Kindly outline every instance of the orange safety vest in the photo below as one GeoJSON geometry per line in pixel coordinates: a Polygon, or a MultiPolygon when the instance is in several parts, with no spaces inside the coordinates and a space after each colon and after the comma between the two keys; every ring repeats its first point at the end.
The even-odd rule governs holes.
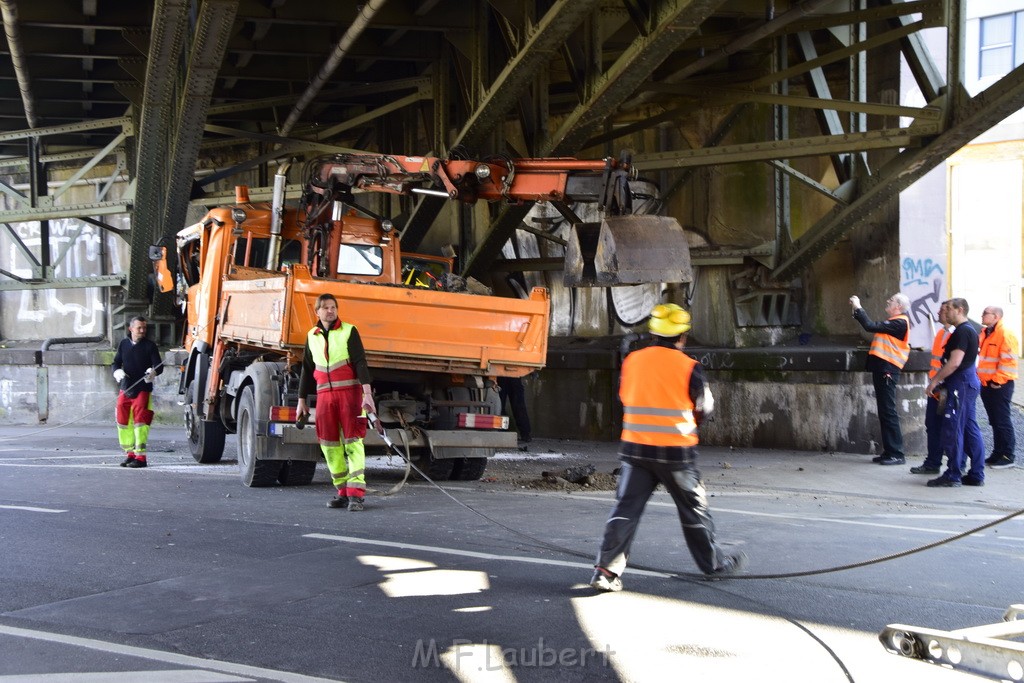
{"type": "Polygon", "coordinates": [[[886,333],[875,333],[870,347],[869,354],[880,358],[902,369],[908,360],[910,351],[909,336],[910,321],[908,315],[901,314],[890,318],[888,320],[904,319],[907,324],[907,331],[902,341],[886,333]]]}
{"type": "Polygon", "coordinates": [[[1014,334],[1004,328],[1000,319],[993,327],[993,331],[989,335],[988,328],[983,329],[980,336],[980,347],[977,371],[983,386],[991,384],[1001,385],[1012,380],[1016,380],[1018,375],[1017,370],[1018,363],[1016,353],[1018,343],[1014,334]]]}
{"type": "Polygon", "coordinates": [[[622,364],[619,396],[623,406],[623,420],[622,441],[646,445],[676,447],[692,447],[698,445],[697,426],[693,411],[695,406],[688,387],[696,361],[676,349],[658,346],[652,346],[629,354],[622,364]]]}
{"type": "Polygon", "coordinates": [[[950,333],[944,325],[936,334],[933,342],[928,379],[933,379],[943,365],[942,361],[945,345],[948,340],[950,333]]]}
{"type": "Polygon", "coordinates": [[[307,340],[311,356],[315,366],[313,374],[318,392],[338,390],[360,384],[349,359],[348,341],[354,328],[351,324],[338,321],[325,337],[319,324],[309,331],[307,340]]]}

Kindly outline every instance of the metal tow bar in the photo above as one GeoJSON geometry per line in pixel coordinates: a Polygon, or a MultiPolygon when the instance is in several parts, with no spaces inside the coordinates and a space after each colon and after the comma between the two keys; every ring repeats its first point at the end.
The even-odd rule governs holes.
{"type": "Polygon", "coordinates": [[[1001,622],[950,631],[944,631],[900,624],[891,624],[880,632],[879,639],[884,647],[891,653],[913,658],[995,680],[1024,681],[1024,644],[1010,639],[1024,635],[1024,603],[1009,606],[1001,622]]]}

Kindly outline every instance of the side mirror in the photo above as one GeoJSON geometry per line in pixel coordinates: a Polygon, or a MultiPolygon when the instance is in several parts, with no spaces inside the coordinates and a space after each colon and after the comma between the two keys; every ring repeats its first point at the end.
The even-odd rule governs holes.
{"type": "Polygon", "coordinates": [[[166,259],[166,247],[156,246],[149,246],[149,257],[153,262],[154,274],[157,286],[161,292],[166,293],[170,292],[174,290],[174,280],[167,266],[166,259]]]}

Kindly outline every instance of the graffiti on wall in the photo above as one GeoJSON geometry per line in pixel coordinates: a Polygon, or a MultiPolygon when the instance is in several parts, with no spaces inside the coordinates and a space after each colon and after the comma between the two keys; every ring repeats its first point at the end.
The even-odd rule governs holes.
{"type": "MultiPolygon", "coordinates": [[[[22,290],[12,294],[16,302],[15,323],[52,325],[59,322],[61,327],[71,330],[75,335],[90,336],[102,333],[106,326],[104,305],[100,287],[35,290],[22,290]]],[[[51,258],[56,259],[63,253],[63,258],[54,265],[54,277],[58,279],[100,275],[105,273],[103,253],[111,247],[102,243],[105,237],[99,228],[68,218],[50,220],[49,225],[51,258]]],[[[4,247],[3,268],[20,277],[30,278],[34,275],[31,265],[14,241],[0,237],[0,242],[4,247]]],[[[38,256],[41,242],[41,228],[38,222],[10,223],[10,228],[27,248],[38,256]]],[[[16,329],[4,332],[10,337],[27,336],[16,329]]],[[[8,297],[8,304],[15,303],[8,297]]]]}
{"type": "Polygon", "coordinates": [[[901,275],[901,291],[910,298],[911,340],[912,346],[930,348],[935,328],[935,321],[941,302],[946,299],[947,283],[945,268],[930,257],[905,256],[902,262],[901,275]]]}

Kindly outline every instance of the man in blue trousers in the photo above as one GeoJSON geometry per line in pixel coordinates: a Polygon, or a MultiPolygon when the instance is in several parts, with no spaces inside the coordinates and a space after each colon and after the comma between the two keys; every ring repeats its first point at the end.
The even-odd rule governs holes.
{"type": "Polygon", "coordinates": [[[943,366],[926,386],[926,394],[933,394],[941,386],[946,390],[945,408],[940,434],[941,449],[947,458],[947,469],[943,474],[927,483],[928,487],[984,486],[984,446],[980,429],[976,420],[976,405],[981,386],[976,367],[979,348],[978,332],[967,322],[968,304],[963,298],[950,299],[947,309],[947,322],[956,326],[946,343],[942,358],[943,366]],[[965,477],[961,474],[965,463],[965,454],[971,459],[970,472],[965,477]]]}

